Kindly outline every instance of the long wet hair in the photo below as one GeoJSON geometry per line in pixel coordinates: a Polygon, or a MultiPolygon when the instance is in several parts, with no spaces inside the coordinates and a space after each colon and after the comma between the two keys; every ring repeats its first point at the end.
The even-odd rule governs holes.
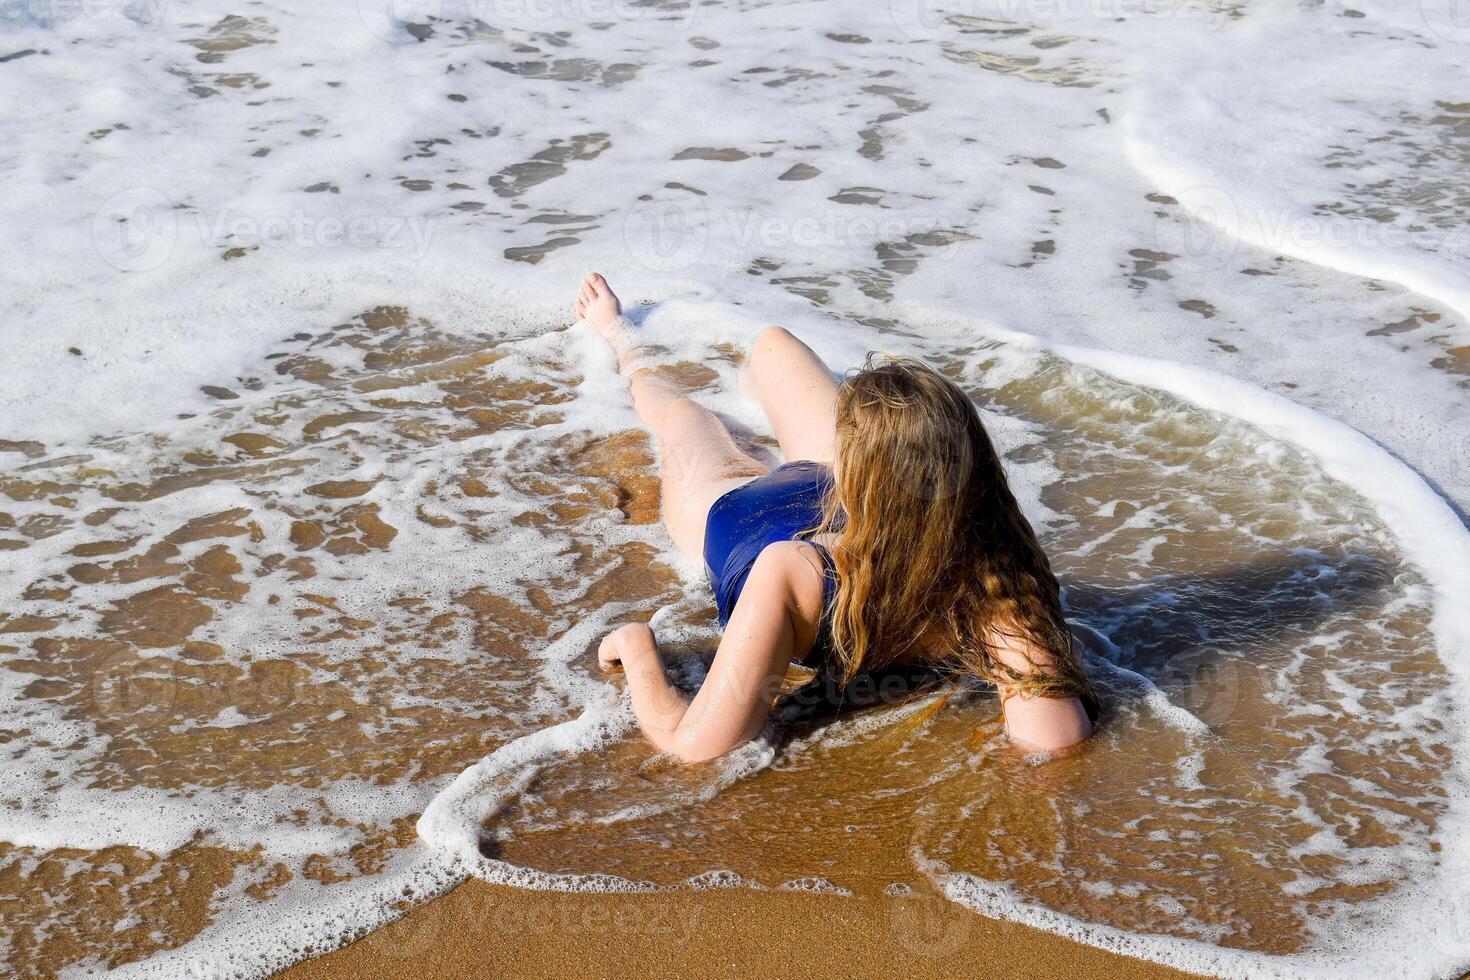
{"type": "Polygon", "coordinates": [[[957,385],[916,359],[870,354],[864,369],[848,378],[838,391],[834,480],[818,530],[842,534],[833,556],[839,579],[830,623],[836,671],[844,680],[897,665],[937,661],[947,670],[977,675],[1009,693],[1096,701],[1078,663],[1061,606],[1057,580],[1031,526],[1017,505],[994,447],[973,403],[957,385]],[[1004,635],[1020,638],[1030,670],[1015,670],[995,656],[995,643],[1004,635]]]}

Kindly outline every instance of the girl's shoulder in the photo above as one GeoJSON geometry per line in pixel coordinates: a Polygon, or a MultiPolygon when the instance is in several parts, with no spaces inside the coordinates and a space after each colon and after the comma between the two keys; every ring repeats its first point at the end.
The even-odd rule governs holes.
{"type": "Polygon", "coordinates": [[[815,630],[821,621],[827,589],[828,566],[821,548],[808,540],[788,540],[771,543],[764,547],[751,570],[746,589],[754,586],[763,593],[778,591],[789,598],[791,611],[805,624],[815,630]]]}

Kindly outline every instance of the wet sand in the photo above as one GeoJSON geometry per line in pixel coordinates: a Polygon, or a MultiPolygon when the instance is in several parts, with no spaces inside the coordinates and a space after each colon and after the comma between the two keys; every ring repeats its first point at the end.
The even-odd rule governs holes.
{"type": "MultiPolygon", "coordinates": [[[[979,687],[930,712],[860,713],[829,727],[784,704],[777,765],[747,756],[704,767],[673,766],[633,735],[532,760],[536,779],[489,819],[465,810],[420,839],[415,820],[457,773],[550,726],[605,708],[594,640],[624,619],[662,617],[661,649],[692,692],[717,641],[706,586],[667,563],[652,446],[630,423],[623,388],[580,369],[576,333],[548,329],[500,339],[454,334],[403,307],[378,307],[283,344],[257,375],[217,379],[214,408],[169,432],[122,435],[77,458],[28,444],[0,480],[0,549],[9,549],[15,602],[0,613],[0,655],[27,683],[27,709],[105,735],[34,794],[80,819],[111,820],[117,791],[170,800],[184,786],[219,839],[194,841],[195,813],[131,825],[132,844],[91,849],[0,844],[0,897],[14,935],[9,972],[48,975],[92,956],[119,965],[183,946],[212,923],[282,922],[270,905],[328,916],[309,936],[352,932],[329,908],[337,895],[397,897],[394,880],[463,832],[529,875],[608,875],[669,885],[722,870],[750,881],[822,884],[858,893],[852,900],[757,892],[604,898],[507,894],[472,884],[347,953],[339,974],[401,973],[407,957],[427,976],[493,955],[509,970],[567,968],[636,927],[660,955],[767,956],[741,964],[778,973],[810,947],[860,973],[869,957],[970,976],[975,958],[1110,957],[894,891],[926,885],[913,854],[983,880],[1008,882],[1022,900],[1139,934],[1201,939],[1234,949],[1289,956],[1309,946],[1322,912],[1291,887],[1301,881],[1330,881],[1334,902],[1368,903],[1395,886],[1355,870],[1393,852],[1408,874],[1433,844],[1450,753],[1438,740],[1433,705],[1446,685],[1418,580],[1370,509],[1297,454],[1260,451],[1254,435],[1171,399],[1003,346],[941,349],[930,358],[964,381],[1000,435],[1015,487],[1030,486],[1032,512],[1063,515],[1046,534],[1078,628],[1108,639],[1118,664],[1149,677],[1212,738],[1155,713],[1100,659],[1095,680],[1111,713],[1106,738],[1040,767],[1007,747],[991,693],[979,687]],[[229,835],[240,793],[258,802],[260,849],[229,835]],[[1327,826],[1340,846],[1301,848],[1327,826]]],[[[737,408],[736,352],[699,344],[665,368],[716,407],[737,408]]]]}
{"type": "Polygon", "coordinates": [[[671,976],[889,977],[950,978],[958,976],[1160,978],[1192,975],[1106,952],[1017,924],[987,919],[938,898],[882,899],[740,889],[633,894],[577,894],[524,891],[472,880],[349,946],[302,963],[279,974],[283,980],[477,976],[671,976]]]}

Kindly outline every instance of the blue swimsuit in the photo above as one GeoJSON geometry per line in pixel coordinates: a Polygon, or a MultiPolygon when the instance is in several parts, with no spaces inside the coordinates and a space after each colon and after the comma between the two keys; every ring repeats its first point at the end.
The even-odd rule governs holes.
{"type": "MultiPolygon", "coordinates": [[[[809,460],[784,464],[768,474],[727,492],[712,505],[707,519],[704,552],[707,574],[716,599],[720,624],[727,625],[746,580],[759,554],[769,543],[801,539],[822,520],[822,499],[832,480],[830,467],[809,460]]],[[[821,622],[811,651],[794,663],[820,669],[831,653],[831,616],[838,580],[831,554],[822,545],[811,542],[822,560],[824,575],[821,622]]],[[[933,665],[911,664],[890,666],[886,673],[918,686],[938,679],[933,665]]],[[[1090,719],[1096,725],[1100,706],[1090,691],[1079,696],[1090,719]]],[[[847,703],[845,686],[838,703],[847,703]]]]}
{"type": "MultiPolygon", "coordinates": [[[[784,464],[768,474],[727,492],[712,505],[707,518],[704,552],[707,573],[716,601],[720,624],[726,626],[756,558],[768,544],[799,539],[822,520],[822,499],[831,483],[831,470],[825,465],[807,460],[784,464]]],[[[823,546],[814,543],[823,564],[824,573],[822,619],[814,647],[800,663],[813,667],[826,657],[830,641],[829,617],[838,582],[831,555],[823,546]]]]}

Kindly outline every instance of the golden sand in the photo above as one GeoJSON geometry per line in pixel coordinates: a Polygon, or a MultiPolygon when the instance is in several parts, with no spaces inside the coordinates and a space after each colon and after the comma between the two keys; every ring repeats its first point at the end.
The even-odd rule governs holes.
{"type": "Polygon", "coordinates": [[[599,895],[520,891],[472,880],[353,944],[281,972],[283,980],[442,978],[473,976],[574,977],[754,976],[796,978],[936,978],[999,976],[1015,978],[1104,977],[1126,980],[1191,976],[1162,966],[1111,954],[1020,925],[985,918],[937,898],[874,899],[740,889],[699,892],[599,895]]]}

